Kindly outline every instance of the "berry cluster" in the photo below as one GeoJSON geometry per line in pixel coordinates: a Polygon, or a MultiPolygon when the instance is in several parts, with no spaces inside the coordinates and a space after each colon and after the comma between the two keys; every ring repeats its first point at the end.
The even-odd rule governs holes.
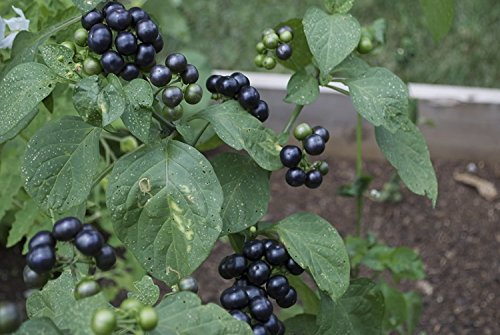
{"type": "Polygon", "coordinates": [[[261,240],[255,239],[245,243],[242,254],[235,254],[225,257],[219,265],[219,274],[226,279],[235,279],[234,285],[222,292],[220,299],[221,304],[235,319],[246,322],[251,325],[255,335],[273,335],[284,334],[285,330],[283,323],[273,313],[273,305],[269,298],[274,299],[279,307],[288,308],[294,305],[297,301],[297,291],[289,285],[288,279],[280,273],[286,271],[293,275],[300,275],[304,270],[291,258],[282,244],[274,240],[261,240]]]}
{"type": "Polygon", "coordinates": [[[294,130],[294,135],[296,139],[302,142],[305,154],[298,146],[293,145],[288,145],[283,147],[280,153],[280,159],[283,165],[289,168],[285,178],[287,183],[291,186],[296,187],[304,185],[309,188],[316,188],[320,186],[323,180],[323,176],[327,174],[329,169],[328,164],[324,161],[320,161],[310,164],[307,159],[305,153],[310,155],[319,155],[324,151],[326,142],[330,139],[329,132],[324,127],[318,126],[311,128],[307,123],[301,123],[294,130]]]}
{"type": "Polygon", "coordinates": [[[250,81],[243,73],[235,72],[229,76],[213,75],[208,78],[206,84],[208,91],[212,93],[214,99],[220,99],[222,98],[238,100],[241,106],[247,110],[252,115],[262,122],[266,121],[269,116],[269,109],[267,103],[260,99],[260,95],[257,89],[250,85],[250,81]]]}
{"type": "MultiPolygon", "coordinates": [[[[100,64],[105,73],[112,73],[120,76],[125,80],[129,81],[139,77],[141,69],[150,69],[155,63],[156,54],[163,49],[164,43],[157,26],[146,12],[137,6],[128,10],[120,3],[112,1],[106,4],[101,11],[97,9],[93,9],[82,16],[81,23],[85,31],[80,29],[75,32],[75,39],[78,45],[83,46],[88,45],[89,49],[100,56],[100,64]],[[86,31],[89,32],[85,41],[86,31]]],[[[96,74],[101,73],[96,66],[94,58],[87,58],[83,65],[85,73],[96,74]]]]}
{"type": "Polygon", "coordinates": [[[34,235],[29,242],[29,251],[27,255],[27,265],[24,270],[23,274],[25,283],[32,288],[39,288],[46,284],[50,277],[51,271],[57,269],[56,244],[57,241],[72,241],[81,254],[94,257],[95,265],[101,270],[105,271],[111,269],[116,261],[116,257],[114,249],[104,242],[102,234],[89,224],[82,224],[77,218],[71,217],[67,217],[58,221],[54,224],[52,232],[48,231],[41,231],[34,235]]]}
{"type": "Polygon", "coordinates": [[[256,67],[262,67],[269,70],[273,69],[276,65],[276,60],[274,56],[281,60],[288,60],[292,55],[292,48],[289,43],[293,40],[293,29],[288,26],[283,26],[276,30],[272,29],[267,29],[263,32],[261,41],[255,46],[258,53],[254,60],[256,67]]]}

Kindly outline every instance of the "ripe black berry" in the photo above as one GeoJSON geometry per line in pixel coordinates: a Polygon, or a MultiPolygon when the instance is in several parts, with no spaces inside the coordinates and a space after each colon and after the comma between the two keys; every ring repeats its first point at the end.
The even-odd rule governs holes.
{"type": "Polygon", "coordinates": [[[132,18],[130,14],[127,10],[123,9],[116,9],[110,13],[106,17],[106,21],[109,27],[114,30],[118,31],[122,31],[127,29],[131,24],[132,22],[132,18]]]}
{"type": "Polygon", "coordinates": [[[238,83],[235,78],[225,76],[218,79],[216,84],[217,92],[224,95],[228,97],[234,97],[239,88],[238,83]]]}
{"type": "Polygon", "coordinates": [[[266,250],[270,248],[270,247],[275,245],[279,243],[279,242],[276,241],[272,239],[265,239],[264,241],[263,239],[264,247],[266,250]]]}
{"type": "Polygon", "coordinates": [[[89,30],[95,25],[103,22],[104,18],[103,14],[99,11],[95,9],[90,11],[83,15],[81,19],[81,26],[87,30],[89,30]]]}
{"type": "Polygon", "coordinates": [[[325,147],[325,142],[321,136],[316,134],[312,134],[307,137],[306,138],[303,142],[304,148],[308,154],[313,155],[318,155],[322,153],[324,151],[325,147]]]}
{"type": "Polygon", "coordinates": [[[98,231],[94,230],[83,230],[79,233],[78,233],[75,239],[75,245],[78,250],[83,254],[87,256],[95,256],[99,254],[104,244],[103,237],[98,231]]]}
{"type": "Polygon", "coordinates": [[[275,335],[279,332],[280,328],[280,322],[276,316],[276,315],[272,314],[268,321],[264,323],[265,328],[266,328],[271,335],[275,335]]]}
{"type": "Polygon", "coordinates": [[[290,58],[292,54],[292,47],[288,44],[282,44],[278,46],[276,50],[276,55],[278,58],[282,60],[286,60],[290,58]]]}
{"type": "Polygon", "coordinates": [[[112,44],[112,34],[110,29],[105,25],[100,23],[95,25],[90,29],[87,42],[89,49],[98,54],[102,54],[110,49],[112,44]]]}
{"type": "Polygon", "coordinates": [[[226,265],[227,274],[232,278],[238,277],[239,276],[245,273],[246,267],[247,266],[246,259],[245,257],[239,254],[234,254],[225,258],[223,261],[226,265]]]}
{"type": "Polygon", "coordinates": [[[127,81],[131,81],[134,79],[138,78],[139,74],[140,76],[140,71],[138,67],[134,64],[129,63],[125,65],[125,66],[120,74],[120,75],[123,79],[127,81]]]}
{"type": "Polygon", "coordinates": [[[313,189],[318,187],[321,185],[323,178],[321,172],[317,170],[311,170],[313,171],[309,171],[306,175],[305,185],[309,188],[313,189]]]}
{"type": "Polygon", "coordinates": [[[110,2],[108,2],[103,8],[103,12],[106,17],[108,16],[114,11],[118,9],[124,9],[124,6],[120,3],[112,1],[110,2]]]}
{"type": "Polygon", "coordinates": [[[242,321],[248,323],[250,326],[251,322],[251,318],[244,312],[240,310],[233,310],[229,313],[237,320],[242,321]]]}
{"type": "Polygon", "coordinates": [[[268,119],[269,115],[269,110],[268,106],[266,102],[262,100],[260,100],[257,106],[251,112],[251,114],[259,120],[259,121],[264,122],[268,119]]]}
{"type": "Polygon", "coordinates": [[[52,247],[54,247],[56,243],[55,239],[51,232],[47,231],[40,231],[34,235],[30,240],[28,246],[29,244],[29,250],[31,250],[38,246],[45,245],[52,247]]]}
{"type": "Polygon", "coordinates": [[[236,72],[232,74],[230,76],[236,80],[238,84],[240,89],[246,86],[250,86],[250,82],[248,78],[243,74],[239,72],[236,72]]]}
{"type": "Polygon", "coordinates": [[[199,73],[197,69],[194,65],[190,64],[188,64],[185,69],[180,75],[182,80],[184,84],[190,84],[195,83],[198,81],[199,77],[199,73]]]}
{"type": "Polygon", "coordinates": [[[152,84],[158,87],[162,87],[167,85],[171,80],[172,78],[172,74],[171,70],[167,67],[163,65],[154,65],[150,72],[150,80],[152,84]]]}
{"type": "Polygon", "coordinates": [[[132,24],[135,25],[140,21],[144,19],[148,19],[150,18],[148,14],[142,9],[138,7],[133,7],[129,9],[129,12],[132,18],[132,24]]]}
{"type": "Polygon", "coordinates": [[[267,261],[272,265],[281,265],[285,263],[289,257],[287,252],[283,245],[279,244],[281,243],[277,243],[272,245],[268,248],[266,248],[265,256],[267,261]]]}
{"type": "Polygon", "coordinates": [[[106,244],[100,249],[99,253],[95,256],[96,266],[101,270],[105,271],[111,269],[116,262],[116,255],[114,249],[110,246],[106,244]]]}
{"type": "Polygon", "coordinates": [[[269,296],[275,299],[281,299],[285,297],[288,292],[290,287],[288,281],[286,277],[281,275],[275,275],[268,280],[266,284],[266,289],[269,296]]]}
{"type": "Polygon", "coordinates": [[[262,322],[267,322],[272,314],[273,312],[273,307],[271,303],[267,298],[263,297],[259,297],[251,301],[249,305],[250,312],[255,319],[262,322]]]}
{"type": "Polygon", "coordinates": [[[162,36],[159,34],[155,41],[153,43],[154,48],[157,53],[161,52],[164,46],[164,42],[162,36]]]}
{"type": "Polygon", "coordinates": [[[264,248],[264,244],[262,240],[250,240],[252,241],[248,241],[244,244],[242,252],[244,256],[248,259],[253,261],[261,259],[263,257],[265,249],[264,248]]]}
{"type": "Polygon", "coordinates": [[[243,288],[249,285],[251,285],[250,284],[247,278],[243,276],[235,280],[234,286],[241,287],[243,288]]]}
{"type": "Polygon", "coordinates": [[[224,308],[229,310],[236,309],[240,309],[244,308],[248,305],[249,301],[247,296],[245,292],[242,288],[233,286],[225,290],[221,295],[220,300],[221,304],[224,308]]]}
{"type": "Polygon", "coordinates": [[[280,159],[283,165],[286,167],[292,168],[297,167],[300,162],[302,158],[302,152],[299,147],[292,145],[288,145],[284,147],[283,147],[281,151],[280,152],[280,159]]]}
{"type": "Polygon", "coordinates": [[[169,67],[174,73],[179,74],[185,71],[187,67],[187,61],[186,57],[182,54],[178,53],[174,53],[169,55],[168,55],[165,61],[165,65],[169,67]]]}
{"type": "Polygon", "coordinates": [[[306,173],[300,168],[292,168],[287,171],[287,172],[285,176],[285,179],[287,183],[291,186],[296,187],[303,185],[306,179],[306,173]]]}
{"type": "Polygon", "coordinates": [[[196,104],[200,102],[203,96],[203,90],[200,85],[196,84],[190,84],[185,88],[184,95],[185,102],[192,105],[196,104]]]}
{"type": "Polygon", "coordinates": [[[261,297],[267,297],[267,295],[265,291],[261,288],[253,285],[248,285],[244,287],[242,287],[250,301],[251,301],[256,298],[261,297]]]}
{"type": "Polygon", "coordinates": [[[249,281],[250,282],[255,285],[259,286],[265,283],[268,279],[270,275],[271,271],[270,267],[269,266],[266,262],[262,261],[256,261],[249,265],[248,269],[247,270],[247,277],[249,281]]]}
{"type": "Polygon", "coordinates": [[[271,334],[267,331],[267,329],[264,325],[260,324],[256,324],[252,326],[252,330],[254,335],[267,335],[271,334]]]}
{"type": "Polygon", "coordinates": [[[299,275],[303,273],[304,271],[304,269],[297,264],[290,256],[289,258],[285,264],[286,267],[289,272],[293,275],[299,275]]]}
{"type": "Polygon", "coordinates": [[[170,87],[167,87],[163,92],[162,96],[162,100],[167,107],[173,108],[177,106],[182,102],[183,98],[183,94],[182,90],[178,87],[174,86],[170,87]]]}
{"type": "Polygon", "coordinates": [[[155,61],[156,52],[153,45],[149,44],[145,43],[147,44],[140,44],[138,47],[137,54],[136,52],[135,60],[136,64],[140,67],[147,67],[152,65],[155,61]]]}
{"type": "Polygon", "coordinates": [[[57,221],[54,225],[52,231],[53,235],[57,240],[62,241],[68,241],[74,238],[78,232],[82,229],[82,224],[78,218],[72,217],[67,217],[57,221]]]}
{"type": "Polygon", "coordinates": [[[284,32],[287,31],[293,34],[293,29],[289,26],[286,25],[281,27],[275,32],[279,35],[280,35],[284,32]]]}
{"type": "Polygon", "coordinates": [[[218,93],[217,88],[217,81],[222,77],[219,75],[212,75],[207,79],[206,84],[206,86],[207,90],[211,93],[218,93]]]}
{"type": "Polygon", "coordinates": [[[138,46],[137,39],[134,34],[133,34],[129,32],[120,32],[115,39],[115,45],[116,49],[120,54],[125,55],[130,55],[134,54],[137,50],[138,46]]]}
{"type": "Polygon", "coordinates": [[[40,274],[48,272],[53,268],[56,262],[56,257],[54,249],[51,247],[46,245],[42,245],[35,248],[30,251],[27,256],[27,263],[30,269],[40,274]]]}
{"type": "Polygon", "coordinates": [[[240,105],[244,108],[248,110],[251,110],[257,107],[259,103],[260,99],[260,95],[258,91],[254,87],[250,86],[243,86],[239,91],[239,98],[238,98],[240,105]]]}
{"type": "Polygon", "coordinates": [[[113,73],[117,75],[119,75],[123,69],[125,65],[125,62],[122,56],[118,53],[115,51],[111,50],[104,53],[101,58],[101,64],[103,69],[105,73],[113,73]]]}
{"type": "Polygon", "coordinates": [[[292,287],[291,286],[285,297],[276,300],[277,304],[281,307],[284,308],[288,308],[294,305],[297,301],[297,294],[296,290],[292,287]]]}
{"type": "Polygon", "coordinates": [[[136,24],[136,31],[138,38],[142,41],[146,43],[154,43],[157,38],[159,34],[159,32],[158,28],[154,22],[148,19],[143,19],[136,24]]]}
{"type": "Polygon", "coordinates": [[[48,273],[40,274],[32,270],[29,266],[25,266],[23,270],[23,279],[25,283],[29,288],[33,288],[34,289],[43,287],[48,281],[49,279],[49,275],[48,273]]]}
{"type": "Polygon", "coordinates": [[[327,129],[323,127],[319,126],[317,126],[313,128],[313,133],[319,135],[323,139],[325,143],[330,139],[330,135],[327,129]]]}

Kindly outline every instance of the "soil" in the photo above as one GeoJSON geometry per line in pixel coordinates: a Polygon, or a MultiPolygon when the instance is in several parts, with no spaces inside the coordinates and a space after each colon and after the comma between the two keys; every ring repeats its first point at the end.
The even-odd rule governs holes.
{"type": "MultiPolygon", "coordinates": [[[[453,178],[453,172],[464,172],[469,162],[438,161],[434,162],[439,177],[440,195],[437,207],[433,210],[429,201],[403,189],[403,201],[396,204],[367,201],[364,219],[366,231],[374,232],[380,239],[392,246],[406,245],[418,249],[426,265],[427,277],[413,288],[422,292],[425,305],[418,330],[430,334],[500,334],[500,259],[498,251],[500,244],[500,199],[490,202],[479,196],[475,189],[456,183],[453,178]]],[[[278,220],[297,211],[310,211],[318,214],[331,222],[343,236],[354,233],[354,204],[352,199],[336,196],[336,188],[352,180],[354,173],[352,160],[339,160],[331,164],[331,170],[322,187],[316,190],[310,190],[303,188],[293,189],[285,185],[283,173],[274,173],[272,179],[272,199],[267,219],[278,220]]],[[[0,299],[16,300],[22,305],[25,289],[22,280],[22,260],[19,256],[19,248],[0,249],[0,299]]],[[[218,244],[211,257],[195,274],[200,283],[201,295],[204,301],[217,301],[219,292],[228,284],[219,278],[216,268],[219,260],[230,251],[228,245],[218,244]]],[[[371,187],[379,188],[390,176],[392,171],[385,162],[371,161],[365,165],[365,171],[376,178],[371,187]]],[[[475,162],[477,169],[474,173],[496,185],[500,190],[500,165],[475,162]]]]}

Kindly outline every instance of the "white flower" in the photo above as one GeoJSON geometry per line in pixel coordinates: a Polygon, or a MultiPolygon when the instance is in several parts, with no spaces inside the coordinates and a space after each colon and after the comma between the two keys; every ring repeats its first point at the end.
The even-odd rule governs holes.
{"type": "Polygon", "coordinates": [[[4,49],[6,48],[11,49],[15,38],[20,31],[27,31],[29,28],[30,20],[26,19],[26,18],[22,10],[13,6],[12,8],[19,17],[15,17],[8,19],[4,19],[0,16],[0,49],[4,49]],[[9,29],[9,32],[6,36],[6,25],[9,29]]]}

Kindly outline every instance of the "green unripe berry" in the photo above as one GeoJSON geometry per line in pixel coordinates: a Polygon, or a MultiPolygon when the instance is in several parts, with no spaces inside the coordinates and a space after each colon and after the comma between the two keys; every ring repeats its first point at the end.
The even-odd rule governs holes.
{"type": "Polygon", "coordinates": [[[271,28],[269,28],[265,29],[262,33],[262,38],[263,38],[268,35],[273,34],[275,34],[275,30],[271,28]]]}
{"type": "Polygon", "coordinates": [[[265,69],[270,70],[274,69],[276,65],[276,61],[273,57],[269,56],[265,56],[265,57],[263,60],[262,65],[265,69]]]}
{"type": "Polygon", "coordinates": [[[102,72],[102,68],[100,62],[94,58],[90,57],[87,57],[83,62],[83,68],[85,73],[90,76],[93,75],[97,75],[101,73],[102,72]]]}
{"type": "Polygon", "coordinates": [[[73,53],[76,53],[76,47],[75,43],[74,43],[70,41],[65,41],[60,44],[61,45],[73,51],[73,53]]]}
{"type": "Polygon", "coordinates": [[[322,161],[319,165],[318,167],[318,171],[324,176],[328,174],[329,170],[329,166],[327,162],[326,161],[322,161]]]}
{"type": "Polygon", "coordinates": [[[75,299],[79,300],[85,298],[95,295],[101,291],[101,288],[99,284],[94,280],[89,279],[85,279],[78,283],[78,284],[75,289],[74,293],[75,299]]]}
{"type": "Polygon", "coordinates": [[[82,28],[80,28],[76,30],[74,34],[74,38],[76,45],[80,46],[81,47],[85,47],[87,44],[88,33],[86,29],[82,28]]]}
{"type": "Polygon", "coordinates": [[[203,90],[201,86],[197,84],[190,84],[185,88],[184,93],[184,99],[187,103],[192,105],[196,104],[200,102],[203,96],[203,90]]]}
{"type": "Polygon", "coordinates": [[[177,107],[172,108],[165,106],[163,110],[163,112],[167,120],[172,121],[176,121],[183,117],[183,108],[181,105],[175,106],[177,107]]]}
{"type": "Polygon", "coordinates": [[[158,322],[158,316],[156,311],[153,307],[149,306],[146,306],[139,311],[138,322],[139,325],[142,330],[148,331],[152,330],[157,326],[158,322]]]}
{"type": "Polygon", "coordinates": [[[97,309],[92,318],[91,325],[92,331],[97,335],[108,335],[112,333],[115,329],[117,324],[116,316],[114,312],[107,308],[101,308],[97,309]]]}
{"type": "Polygon", "coordinates": [[[291,42],[293,38],[293,34],[289,31],[283,31],[279,36],[279,38],[282,42],[286,43],[291,42]]]}
{"type": "Polygon", "coordinates": [[[265,55],[261,54],[257,55],[254,59],[254,62],[257,67],[263,67],[263,62],[266,57],[265,55]]]}
{"type": "Polygon", "coordinates": [[[372,51],[374,46],[373,45],[372,40],[368,37],[362,37],[358,45],[357,50],[362,54],[366,54],[372,51]]]}
{"type": "Polygon", "coordinates": [[[128,136],[120,140],[120,150],[125,153],[131,152],[131,151],[135,150],[138,146],[137,140],[133,137],[132,136],[128,136]]]}
{"type": "Polygon", "coordinates": [[[275,33],[270,34],[265,36],[264,37],[262,41],[265,47],[269,49],[275,49],[279,44],[279,40],[280,42],[279,36],[275,33]]]}
{"type": "Polygon", "coordinates": [[[143,304],[141,302],[134,298],[127,298],[121,303],[120,308],[121,309],[125,311],[129,311],[138,312],[143,306],[143,304]]]}
{"type": "Polygon", "coordinates": [[[266,48],[263,42],[258,42],[260,43],[257,43],[256,47],[256,51],[260,54],[264,54],[266,52],[266,48]]]}
{"type": "Polygon", "coordinates": [[[305,123],[300,123],[302,124],[297,125],[294,130],[294,136],[297,140],[301,141],[305,139],[307,136],[311,135],[313,131],[309,124],[305,123]]]}

